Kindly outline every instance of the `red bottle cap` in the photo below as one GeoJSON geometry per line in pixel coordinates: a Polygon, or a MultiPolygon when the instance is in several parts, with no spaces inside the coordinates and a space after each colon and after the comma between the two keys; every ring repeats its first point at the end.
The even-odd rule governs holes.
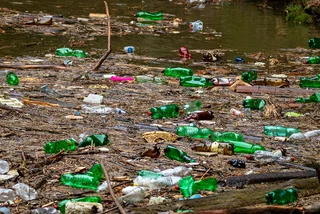
{"type": "Polygon", "coordinates": [[[152,115],[152,112],[149,111],[147,114],[150,116],[152,115]]]}
{"type": "Polygon", "coordinates": [[[290,103],[294,103],[294,100],[290,100],[290,103]]]}
{"type": "Polygon", "coordinates": [[[292,163],[295,159],[294,157],[291,157],[291,158],[292,163]]]}
{"type": "Polygon", "coordinates": [[[251,155],[247,155],[246,158],[248,160],[254,160],[254,157],[251,155]]]}
{"type": "Polygon", "coordinates": [[[307,61],[305,60],[303,60],[303,64],[307,64],[307,61]]]}
{"type": "Polygon", "coordinates": [[[58,207],[58,206],[54,204],[53,206],[56,210],[58,207]]]}
{"type": "Polygon", "coordinates": [[[173,189],[178,190],[179,190],[179,186],[177,185],[176,184],[173,188],[173,189]]]}
{"type": "Polygon", "coordinates": [[[184,113],[184,110],[180,110],[180,115],[184,113]]]}
{"type": "Polygon", "coordinates": [[[188,25],[190,26],[191,29],[193,26],[193,24],[188,25]]]}

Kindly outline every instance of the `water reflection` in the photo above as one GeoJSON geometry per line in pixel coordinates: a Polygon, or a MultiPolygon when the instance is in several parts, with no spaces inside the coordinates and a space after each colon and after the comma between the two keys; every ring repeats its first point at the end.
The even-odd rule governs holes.
{"type": "MultiPolygon", "coordinates": [[[[116,0],[109,0],[110,13],[112,17],[120,17],[121,20],[129,24],[134,18],[132,14],[141,11],[147,11],[154,12],[161,11],[170,14],[182,19],[186,23],[196,20],[201,20],[203,23],[203,32],[190,32],[188,24],[183,25],[175,30],[180,33],[174,34],[142,35],[132,34],[116,37],[112,36],[112,44],[114,52],[123,52],[123,47],[129,45],[135,46],[137,50],[136,53],[156,57],[178,58],[179,56],[173,52],[182,46],[186,46],[190,49],[212,49],[221,48],[238,50],[238,52],[272,52],[284,48],[307,47],[307,40],[311,37],[320,35],[320,30],[313,26],[301,25],[288,23],[284,20],[284,16],[276,11],[258,9],[254,3],[226,3],[218,5],[206,5],[204,7],[187,10],[182,6],[166,0],[161,0],[156,2],[149,0],[142,1],[116,0]],[[221,32],[222,36],[214,33],[221,32]]],[[[82,1],[48,0],[37,1],[27,0],[16,1],[2,0],[2,7],[6,7],[20,11],[38,12],[40,11],[51,14],[60,14],[66,17],[88,17],[89,13],[104,13],[104,6],[101,0],[82,1]]],[[[33,34],[17,34],[13,31],[7,31],[5,35],[0,35],[0,56],[11,55],[36,54],[43,55],[59,47],[65,46],[70,38],[67,36],[56,37],[33,34]],[[43,46],[39,45],[27,47],[21,49],[21,45],[27,42],[32,43],[40,42],[44,42],[43,46]],[[9,49],[3,48],[5,46],[11,47],[9,49]]],[[[106,48],[106,37],[98,37],[92,41],[87,41],[88,45],[82,48],[88,51],[93,48],[106,48]]]]}

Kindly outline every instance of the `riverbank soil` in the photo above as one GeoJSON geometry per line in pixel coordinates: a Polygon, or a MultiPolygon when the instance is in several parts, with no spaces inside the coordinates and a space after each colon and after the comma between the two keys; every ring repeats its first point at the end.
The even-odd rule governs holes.
{"type": "MultiPolygon", "coordinates": [[[[303,76],[312,77],[320,73],[320,65],[302,64],[303,56],[320,54],[317,50],[297,48],[295,49],[284,49],[271,57],[264,53],[246,53],[247,62],[238,64],[224,57],[230,50],[219,49],[209,50],[190,50],[193,59],[185,61],[179,58],[178,53],[175,59],[160,59],[144,56],[111,53],[97,72],[91,70],[105,52],[101,50],[89,51],[87,58],[61,57],[55,56],[55,50],[45,56],[7,57],[0,58],[1,74],[0,97],[16,98],[24,104],[22,108],[14,108],[4,104],[0,105],[0,159],[8,161],[11,170],[17,170],[18,174],[9,180],[0,180],[0,188],[10,188],[18,182],[26,183],[38,192],[36,200],[26,201],[18,197],[12,202],[1,202],[0,206],[7,206],[13,214],[30,213],[33,208],[57,205],[61,200],[93,195],[102,197],[104,211],[111,209],[108,213],[118,213],[113,199],[108,191],[97,192],[90,190],[74,188],[62,185],[59,180],[61,174],[86,172],[94,163],[102,162],[107,169],[116,197],[122,196],[122,189],[133,184],[133,180],[140,170],[163,170],[188,164],[168,159],[164,154],[163,149],[170,144],[184,151],[200,164],[193,165],[191,174],[196,180],[211,177],[219,180],[218,191],[200,191],[201,199],[178,201],[182,196],[179,190],[169,187],[158,190],[146,190],[145,198],[136,204],[122,203],[123,208],[129,213],[152,213],[182,210],[192,210],[198,213],[217,213],[212,210],[224,210],[219,213],[288,213],[319,212],[320,189],[315,170],[320,164],[320,143],[319,138],[285,141],[279,141],[263,134],[264,125],[279,125],[298,128],[302,133],[320,128],[320,109],[318,103],[290,104],[290,101],[300,96],[308,97],[319,89],[303,89],[299,87],[299,78],[303,76]],[[176,118],[164,119],[152,119],[147,113],[151,107],[174,103],[181,106],[196,100],[202,100],[202,110],[212,110],[215,118],[209,121],[193,121],[197,126],[223,132],[232,131],[244,135],[245,141],[262,145],[268,150],[285,149],[288,157],[293,157],[294,161],[288,163],[264,163],[246,159],[246,154],[206,156],[190,149],[197,141],[191,138],[181,137],[173,142],[163,140],[147,143],[143,138],[144,133],[150,131],[166,131],[174,133],[178,125],[188,124],[183,115],[176,118]],[[217,77],[226,77],[235,78],[245,71],[255,68],[259,78],[269,78],[273,75],[280,75],[289,81],[289,88],[277,88],[266,86],[270,93],[249,92],[242,93],[232,90],[227,86],[214,86],[205,88],[183,87],[176,78],[166,77],[167,85],[151,83],[123,82],[113,82],[103,75],[111,74],[126,76],[149,75],[163,77],[161,72],[165,68],[158,63],[172,63],[176,66],[192,68],[195,74],[210,79],[217,77]],[[106,147],[108,151],[91,146],[63,153],[50,155],[44,153],[43,146],[46,142],[73,138],[78,142],[86,136],[101,133],[108,134],[111,142],[106,147]],[[265,193],[278,188],[285,188],[292,186],[298,189],[298,200],[285,206],[265,206],[265,193]],[[127,113],[93,114],[82,112],[83,99],[91,93],[103,96],[102,105],[121,109],[127,113]],[[242,101],[248,96],[266,100],[267,104],[263,110],[244,111],[242,101]],[[202,54],[208,51],[218,53],[221,57],[218,62],[207,63],[201,62],[202,54]],[[19,78],[19,86],[10,86],[5,81],[5,70],[13,71],[19,78]],[[160,148],[160,155],[156,158],[144,157],[140,156],[145,150],[153,148],[155,144],[160,148]],[[232,159],[238,159],[246,161],[246,168],[235,168],[226,163],[232,159]],[[166,201],[159,205],[148,205],[149,198],[158,196],[166,197],[166,201]],[[246,117],[236,117],[229,112],[231,108],[241,110],[246,117]],[[296,112],[302,115],[298,117],[285,117],[286,112],[296,112]],[[65,67],[63,63],[66,58],[72,61],[72,66],[65,67]],[[250,176],[263,174],[262,178],[251,180],[250,176]],[[262,180],[271,173],[276,173],[272,179],[262,180]],[[245,180],[232,182],[233,177],[241,177],[245,180]],[[37,68],[38,65],[55,65],[48,68],[37,68]],[[34,68],[24,69],[23,65],[34,65],[34,68]],[[288,175],[282,180],[277,180],[283,174],[288,175]],[[75,114],[82,117],[75,119],[70,117],[75,114]]],[[[86,38],[97,35],[106,35],[106,20],[90,18],[87,20],[55,18],[51,20],[34,19],[30,14],[17,15],[18,12],[2,9],[0,29],[4,32],[11,29],[48,34],[56,33],[81,34],[86,38]],[[51,25],[52,20],[59,25],[51,25]]],[[[129,26],[112,19],[112,34],[117,35],[128,32],[155,33],[160,32],[151,27],[140,28],[129,26]]],[[[161,33],[175,33],[168,22],[168,27],[161,29],[161,33]]],[[[74,43],[72,49],[81,49],[81,45],[74,43]]],[[[0,48],[10,48],[0,44],[0,48]]]]}

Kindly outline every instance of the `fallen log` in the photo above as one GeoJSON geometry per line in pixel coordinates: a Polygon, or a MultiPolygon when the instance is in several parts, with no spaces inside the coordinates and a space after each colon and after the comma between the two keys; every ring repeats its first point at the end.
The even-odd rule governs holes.
{"type": "Polygon", "coordinates": [[[282,88],[267,86],[237,86],[236,91],[238,93],[252,93],[269,94],[288,95],[292,95],[296,96],[301,95],[309,96],[316,92],[316,90],[309,90],[297,88],[282,88]]]}
{"type": "Polygon", "coordinates": [[[317,175],[316,171],[306,170],[305,171],[285,172],[276,172],[257,174],[253,174],[240,176],[236,176],[228,177],[220,182],[224,182],[226,186],[230,186],[241,187],[244,185],[259,183],[266,182],[273,182],[282,180],[286,180],[302,178],[307,178],[316,177],[317,175]]]}
{"type": "MultiPolygon", "coordinates": [[[[258,188],[257,187],[244,189],[240,189],[223,192],[218,193],[208,197],[197,199],[190,200],[176,201],[144,207],[139,207],[131,209],[135,213],[145,213],[143,214],[162,212],[170,210],[174,210],[175,211],[179,209],[186,210],[192,210],[196,213],[203,213],[203,211],[214,210],[232,210],[236,209],[255,205],[260,204],[265,204],[265,195],[269,192],[281,188],[294,187],[299,190],[299,198],[307,197],[313,195],[320,194],[320,187],[316,178],[309,179],[305,179],[293,180],[283,183],[279,184],[274,184],[258,188]]],[[[314,211],[318,208],[313,208],[314,211]]],[[[237,212],[240,213],[247,213],[245,212],[237,212]]]]}

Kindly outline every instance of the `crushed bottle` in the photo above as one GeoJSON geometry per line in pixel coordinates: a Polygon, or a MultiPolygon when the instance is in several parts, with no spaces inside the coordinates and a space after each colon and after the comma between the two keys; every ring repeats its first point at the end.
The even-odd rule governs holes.
{"type": "Polygon", "coordinates": [[[0,188],[0,201],[3,202],[10,201],[14,201],[15,199],[15,194],[14,190],[10,189],[8,189],[0,188]]]}
{"type": "Polygon", "coordinates": [[[83,147],[91,145],[99,146],[103,146],[109,144],[110,140],[109,142],[108,135],[106,134],[93,134],[95,135],[91,135],[87,137],[83,141],[79,143],[79,147],[83,147]]]}
{"type": "Polygon", "coordinates": [[[17,195],[24,200],[29,201],[29,200],[33,200],[37,198],[37,191],[33,188],[24,183],[18,183],[11,187],[15,190],[16,194],[17,195]]]}
{"type": "Polygon", "coordinates": [[[299,102],[300,103],[309,103],[313,102],[316,103],[320,103],[320,92],[315,92],[315,93],[310,96],[311,97],[304,98],[300,97],[295,99],[294,102],[295,103],[299,102]]]}
{"type": "Polygon", "coordinates": [[[191,21],[189,25],[190,29],[191,32],[195,32],[202,31],[203,29],[203,22],[201,20],[197,20],[197,21],[192,22],[191,21]]]}
{"type": "Polygon", "coordinates": [[[184,108],[184,113],[187,114],[191,113],[192,112],[198,111],[200,110],[202,106],[202,102],[198,100],[196,101],[194,101],[185,105],[184,104],[183,110],[184,108]]]}
{"type": "Polygon", "coordinates": [[[308,44],[309,48],[318,49],[320,48],[320,38],[312,38],[308,40],[308,44]]]}
{"type": "Polygon", "coordinates": [[[122,189],[122,193],[126,195],[120,197],[119,200],[128,203],[137,203],[143,200],[145,196],[145,189],[144,187],[136,186],[128,186],[122,189]]]}
{"type": "Polygon", "coordinates": [[[163,13],[159,12],[157,12],[153,13],[149,12],[142,11],[137,13],[136,12],[135,17],[140,18],[146,20],[150,20],[154,21],[159,20],[163,20],[163,13]]]}
{"type": "Polygon", "coordinates": [[[31,214],[58,214],[62,213],[58,210],[52,207],[43,207],[45,208],[41,208],[33,209],[31,212],[31,214]]]}
{"type": "Polygon", "coordinates": [[[109,107],[102,105],[96,106],[92,106],[82,105],[81,108],[83,113],[96,114],[109,114],[113,113],[120,114],[126,114],[126,111],[123,110],[118,108],[109,107]]]}
{"type": "Polygon", "coordinates": [[[208,178],[201,180],[194,181],[193,177],[192,176],[188,176],[181,179],[178,184],[180,190],[184,197],[189,198],[193,195],[197,193],[198,191],[203,190],[214,191],[218,189],[217,180],[214,178],[208,178]]]}
{"type": "Polygon", "coordinates": [[[244,108],[248,108],[252,110],[259,110],[263,109],[266,104],[266,102],[264,100],[260,99],[245,99],[244,101],[243,99],[243,104],[244,108]]]}
{"type": "Polygon", "coordinates": [[[159,107],[152,107],[148,113],[149,117],[150,116],[154,119],[170,118],[174,118],[179,116],[182,112],[183,114],[183,109],[181,112],[179,106],[176,104],[170,104],[168,105],[161,106],[159,107]]]}
{"type": "Polygon", "coordinates": [[[7,161],[3,160],[0,159],[0,174],[4,174],[8,172],[10,168],[9,169],[9,165],[7,161]]]}
{"type": "Polygon", "coordinates": [[[179,52],[181,57],[184,59],[191,59],[191,55],[187,47],[183,46],[179,48],[179,52]]]}
{"type": "Polygon", "coordinates": [[[257,79],[257,72],[254,70],[250,70],[245,72],[241,75],[241,79],[246,82],[249,83],[253,82],[252,81],[257,79]]]}
{"type": "Polygon", "coordinates": [[[309,78],[303,77],[300,78],[300,81],[299,86],[302,88],[320,88],[320,74],[317,75],[317,76],[309,78]]]}
{"type": "Polygon", "coordinates": [[[297,189],[293,188],[290,188],[286,189],[278,189],[270,192],[266,194],[266,204],[275,204],[282,205],[294,202],[295,201],[298,199],[297,189]]]}
{"type": "Polygon", "coordinates": [[[151,190],[158,189],[162,188],[169,187],[176,185],[181,178],[180,176],[162,176],[154,178],[152,177],[148,177],[138,176],[138,177],[134,179],[134,186],[137,186],[144,187],[151,190]]]}

